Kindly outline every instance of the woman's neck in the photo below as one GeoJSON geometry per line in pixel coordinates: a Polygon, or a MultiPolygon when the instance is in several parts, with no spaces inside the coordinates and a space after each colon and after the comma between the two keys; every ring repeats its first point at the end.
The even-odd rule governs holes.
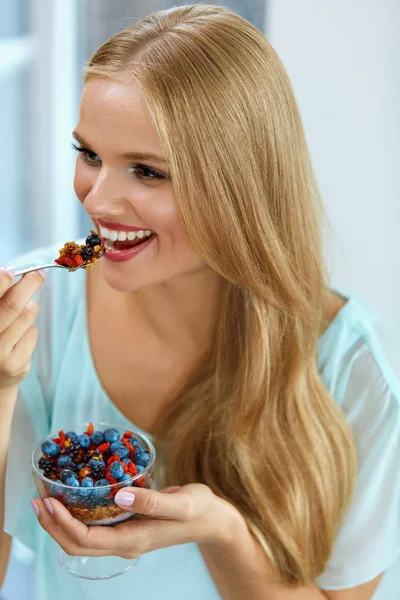
{"type": "Polygon", "coordinates": [[[201,348],[209,347],[218,317],[223,279],[208,267],[204,267],[194,273],[180,277],[164,283],[157,284],[129,293],[121,293],[111,288],[105,283],[100,268],[96,270],[96,277],[102,281],[97,281],[97,285],[104,285],[108,303],[129,321],[127,325],[128,329],[137,326],[141,331],[145,330],[150,336],[173,347],[181,345],[185,348],[187,342],[195,342],[201,348]]]}

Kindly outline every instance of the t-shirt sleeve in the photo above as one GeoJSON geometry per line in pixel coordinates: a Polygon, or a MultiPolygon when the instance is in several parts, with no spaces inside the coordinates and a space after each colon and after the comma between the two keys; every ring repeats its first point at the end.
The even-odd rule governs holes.
{"type": "MultiPolygon", "coordinates": [[[[35,301],[39,302],[41,309],[37,322],[39,333],[39,341],[32,357],[30,371],[27,377],[21,382],[12,423],[11,436],[7,461],[5,495],[5,514],[4,531],[32,550],[36,549],[36,537],[39,526],[30,505],[30,500],[37,495],[31,473],[31,455],[34,448],[49,432],[50,426],[50,378],[51,360],[49,344],[47,343],[51,317],[51,311],[48,303],[50,296],[50,282],[46,281],[36,296],[35,301]]],[[[13,268],[22,268],[36,264],[42,264],[49,262],[46,250],[27,254],[12,261],[13,268]]]]}
{"type": "Polygon", "coordinates": [[[353,350],[342,375],[342,384],[344,388],[342,407],[353,429],[356,438],[358,461],[358,474],[355,494],[342,524],[326,569],[315,582],[322,589],[332,590],[355,587],[373,579],[386,570],[394,563],[400,552],[400,397],[397,375],[386,358],[381,345],[371,346],[371,341],[361,340],[353,350]]]}

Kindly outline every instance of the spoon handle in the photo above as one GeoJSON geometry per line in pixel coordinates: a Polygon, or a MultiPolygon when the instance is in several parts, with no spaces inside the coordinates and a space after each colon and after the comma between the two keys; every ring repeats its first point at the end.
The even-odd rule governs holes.
{"type": "Polygon", "coordinates": [[[17,270],[15,272],[15,276],[21,276],[30,272],[36,271],[41,269],[54,268],[61,268],[65,269],[66,268],[62,266],[54,263],[55,264],[51,263],[49,264],[41,265],[28,267],[28,268],[17,270]]]}

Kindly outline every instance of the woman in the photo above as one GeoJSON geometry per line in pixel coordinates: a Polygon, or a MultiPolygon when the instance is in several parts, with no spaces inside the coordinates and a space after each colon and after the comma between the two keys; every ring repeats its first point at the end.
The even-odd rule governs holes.
{"type": "MultiPolygon", "coordinates": [[[[321,238],[322,210],[298,111],[285,70],[267,40],[247,21],[221,7],[198,5],[160,12],[113,36],[96,51],[87,68],[74,145],[77,150],[75,193],[106,242],[107,254],[93,270],[67,275],[56,270],[44,278],[33,273],[14,285],[9,273],[1,273],[0,331],[2,475],[9,441],[4,530],[36,550],[37,598],[107,598],[127,590],[150,599],[293,600],[395,598],[400,581],[395,561],[400,549],[399,478],[400,393],[389,358],[395,338],[387,335],[382,319],[363,302],[331,291],[323,264],[321,238]],[[27,497],[33,497],[27,466],[32,446],[47,433],[70,422],[71,413],[75,422],[102,420],[142,428],[163,448],[166,493],[130,488],[115,500],[148,519],[96,533],[74,520],[58,501],[33,500],[34,513],[27,513],[27,497]],[[56,566],[56,542],[72,555],[141,557],[137,566],[121,578],[93,583],[69,577],[56,566]],[[36,340],[35,320],[39,305],[26,303],[40,289],[39,343],[27,375],[29,362],[36,340]],[[129,241],[129,232],[140,229],[150,234],[129,241]]],[[[18,259],[13,266],[52,261],[57,249],[51,247],[18,259]]]]}

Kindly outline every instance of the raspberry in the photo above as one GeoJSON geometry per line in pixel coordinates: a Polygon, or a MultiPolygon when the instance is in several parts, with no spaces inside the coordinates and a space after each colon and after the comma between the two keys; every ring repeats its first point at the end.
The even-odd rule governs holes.
{"type": "Polygon", "coordinates": [[[104,461],[100,459],[94,459],[92,458],[89,462],[89,466],[91,474],[97,479],[102,479],[105,477],[106,473],[106,466],[104,461]]]}
{"type": "Polygon", "coordinates": [[[50,458],[45,456],[42,456],[39,460],[38,464],[39,468],[43,471],[44,476],[48,478],[55,479],[57,478],[58,471],[58,467],[56,462],[50,458]]]}
{"type": "Polygon", "coordinates": [[[69,455],[73,458],[77,458],[79,450],[81,450],[81,446],[78,438],[74,439],[67,437],[66,442],[65,440],[64,446],[69,455]]]}
{"type": "Polygon", "coordinates": [[[81,256],[84,261],[90,261],[94,254],[94,252],[91,248],[86,246],[86,247],[83,248],[81,252],[81,256]]]}
{"type": "Polygon", "coordinates": [[[55,467],[56,466],[54,460],[53,460],[50,458],[43,456],[39,459],[39,460],[38,464],[39,468],[43,470],[47,469],[51,469],[55,467]]]}

